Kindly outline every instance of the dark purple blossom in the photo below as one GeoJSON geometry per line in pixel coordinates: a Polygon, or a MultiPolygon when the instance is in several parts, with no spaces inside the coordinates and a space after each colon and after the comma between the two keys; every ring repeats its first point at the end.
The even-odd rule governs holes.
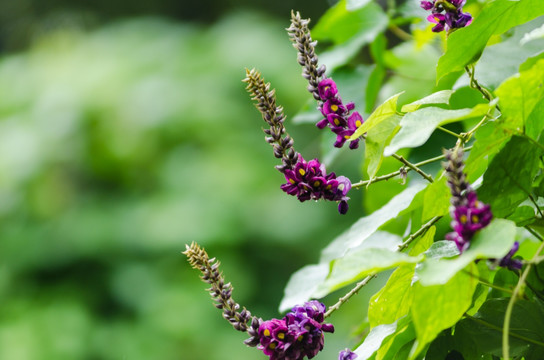
{"type": "Polygon", "coordinates": [[[424,0],[420,2],[420,6],[425,10],[433,12],[427,18],[427,20],[436,24],[432,29],[433,32],[440,32],[444,30],[449,31],[470,25],[473,17],[468,13],[464,13],[462,10],[463,5],[465,4],[465,0],[432,0],[430,1],[424,0]]]}
{"type": "Polygon", "coordinates": [[[346,349],[341,351],[340,351],[339,355],[338,360],[353,360],[357,358],[358,356],[357,354],[348,349],[346,349]]]}
{"type": "Polygon", "coordinates": [[[512,259],[512,258],[519,248],[519,242],[516,241],[513,245],[509,252],[502,258],[500,259],[489,259],[492,264],[507,268],[511,270],[519,270],[523,267],[521,266],[523,265],[521,261],[517,259],[512,259]]]}
{"type": "Polygon", "coordinates": [[[287,183],[281,185],[281,189],[288,194],[295,196],[302,202],[309,200],[317,200],[322,198],[332,201],[338,201],[339,205],[338,209],[341,214],[345,214],[348,209],[347,199],[348,200],[347,194],[351,188],[351,181],[346,177],[342,176],[338,176],[333,172],[327,174],[324,164],[320,164],[319,160],[316,159],[306,162],[299,153],[299,159],[292,169],[287,169],[284,173],[287,183]]]}
{"type": "Polygon", "coordinates": [[[273,319],[262,322],[258,331],[260,342],[259,349],[272,360],[301,360],[307,357],[311,359],[317,355],[323,348],[324,344],[324,336],[323,332],[334,332],[334,328],[332,324],[323,323],[324,320],[325,306],[316,300],[307,302],[303,305],[294,307],[283,319],[273,319]]]}
{"type": "Polygon", "coordinates": [[[470,241],[476,232],[487,226],[491,221],[493,216],[489,205],[485,204],[478,200],[477,195],[466,180],[466,176],[463,171],[464,166],[462,149],[446,152],[446,158],[448,161],[445,168],[448,178],[448,184],[452,194],[450,212],[452,219],[451,225],[454,231],[445,235],[447,240],[455,241],[458,248],[461,253],[465,251],[470,245],[470,241]]]}
{"type": "MultiPolygon", "coordinates": [[[[353,102],[344,104],[338,94],[337,86],[333,80],[329,78],[325,78],[318,83],[318,93],[321,101],[319,107],[321,112],[325,118],[317,122],[316,126],[320,129],[324,129],[327,125],[337,136],[334,146],[341,148],[363,122],[362,116],[356,111],[350,114],[355,107],[353,102]]],[[[350,140],[350,149],[354,149],[358,148],[360,139],[350,140]]]]}
{"type": "Polygon", "coordinates": [[[453,220],[451,224],[454,231],[446,235],[446,239],[455,241],[460,252],[465,251],[469,246],[470,241],[476,232],[487,226],[490,222],[493,216],[489,205],[478,201],[477,195],[474,191],[470,190],[463,194],[464,200],[462,204],[452,207],[451,211],[453,220]]]}

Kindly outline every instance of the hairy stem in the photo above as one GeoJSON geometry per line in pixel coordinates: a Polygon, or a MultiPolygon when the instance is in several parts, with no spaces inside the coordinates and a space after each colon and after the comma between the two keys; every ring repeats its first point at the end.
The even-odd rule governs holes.
{"type": "Polygon", "coordinates": [[[398,246],[398,250],[399,252],[403,250],[409,246],[411,242],[412,242],[417,238],[425,234],[429,228],[442,218],[442,216],[436,216],[432,218],[425,224],[419,229],[407,238],[403,243],[398,246]]]}
{"type": "Polygon", "coordinates": [[[337,310],[353,296],[359,292],[362,287],[363,287],[375,277],[376,277],[376,274],[372,274],[364,278],[363,280],[356,284],[356,286],[345,295],[338,300],[338,302],[331,306],[324,315],[324,318],[326,318],[332,314],[333,312],[337,310]]]}
{"type": "Polygon", "coordinates": [[[393,154],[392,156],[404,164],[409,168],[415,171],[419,174],[426,180],[430,182],[434,182],[433,177],[428,174],[427,174],[418,167],[407,160],[403,157],[397,154],[393,154]]]}

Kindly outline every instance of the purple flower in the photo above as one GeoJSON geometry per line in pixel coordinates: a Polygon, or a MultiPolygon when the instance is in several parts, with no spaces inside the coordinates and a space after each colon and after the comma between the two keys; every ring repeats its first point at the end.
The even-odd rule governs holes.
{"type": "MultiPolygon", "coordinates": [[[[338,95],[338,91],[336,85],[332,79],[324,78],[318,85],[318,91],[321,102],[319,108],[325,118],[315,124],[320,130],[328,126],[337,136],[334,146],[340,149],[355,131],[363,122],[363,117],[355,110],[350,116],[350,112],[355,109],[355,104],[351,102],[344,104],[338,95]]],[[[360,139],[350,141],[350,149],[357,149],[360,139]]]]}
{"type": "Polygon", "coordinates": [[[319,160],[316,159],[306,162],[299,153],[299,158],[293,169],[287,169],[284,173],[287,183],[281,185],[281,189],[288,194],[296,197],[302,202],[313,199],[316,200],[323,198],[330,201],[340,201],[338,210],[341,214],[345,214],[348,209],[347,199],[348,200],[347,194],[351,188],[351,182],[347,177],[341,176],[337,177],[334,172],[327,174],[324,164],[320,164],[319,160]]]}
{"type": "Polygon", "coordinates": [[[344,349],[346,350],[340,351],[339,355],[338,360],[353,360],[357,358],[358,356],[357,354],[348,349],[344,349]]]}
{"type": "Polygon", "coordinates": [[[332,324],[323,323],[324,318],[325,306],[321,303],[317,301],[310,301],[301,306],[297,306],[281,320],[275,319],[265,321],[260,325],[258,333],[260,345],[257,347],[272,360],[301,360],[305,357],[312,358],[316,356],[323,348],[324,344],[324,332],[333,332],[334,328],[332,324]]]}
{"type": "Polygon", "coordinates": [[[448,162],[444,164],[448,179],[448,184],[452,194],[450,212],[452,219],[451,225],[454,231],[445,235],[447,239],[455,242],[460,252],[464,252],[470,245],[470,241],[476,232],[487,226],[492,219],[493,215],[489,205],[485,204],[478,200],[476,192],[471,189],[470,184],[466,181],[466,177],[463,171],[464,166],[462,149],[446,152],[446,158],[448,162]]]}
{"type": "Polygon", "coordinates": [[[487,226],[490,222],[493,216],[489,205],[478,201],[477,194],[473,191],[467,191],[469,192],[465,195],[466,199],[465,203],[452,208],[452,216],[453,220],[451,224],[454,232],[446,235],[446,239],[455,241],[461,253],[467,249],[470,241],[476,232],[487,226]]]}
{"type": "Polygon", "coordinates": [[[516,259],[512,259],[513,255],[516,253],[519,248],[519,242],[516,241],[513,245],[511,249],[506,256],[503,257],[499,262],[499,266],[508,268],[512,270],[520,270],[522,267],[522,263],[521,261],[516,259]]]}
{"type": "Polygon", "coordinates": [[[432,14],[427,17],[427,20],[436,24],[432,29],[433,32],[440,32],[444,30],[448,31],[464,27],[470,25],[473,17],[468,13],[462,12],[462,7],[465,3],[465,0],[434,0],[430,1],[424,0],[419,3],[423,9],[428,11],[431,10],[432,14]]]}
{"type": "Polygon", "coordinates": [[[325,78],[327,79],[322,80],[318,85],[318,93],[321,99],[328,99],[332,98],[336,96],[338,92],[337,87],[334,81],[331,79],[325,78]]]}

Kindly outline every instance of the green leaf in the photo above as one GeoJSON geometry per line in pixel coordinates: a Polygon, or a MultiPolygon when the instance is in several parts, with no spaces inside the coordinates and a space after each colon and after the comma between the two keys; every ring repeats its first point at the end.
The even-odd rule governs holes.
{"type": "Polygon", "coordinates": [[[381,226],[398,215],[403,210],[407,208],[411,203],[416,194],[426,186],[422,182],[407,188],[393,198],[385,205],[379,209],[373,212],[369,215],[361,218],[345,232],[335,239],[322,251],[321,262],[329,262],[344,255],[348,250],[359,246],[381,226]]]}
{"type": "Polygon", "coordinates": [[[399,132],[394,137],[389,146],[385,147],[384,155],[388,157],[402,148],[414,148],[423,145],[430,137],[436,128],[439,126],[469,118],[478,117],[485,115],[490,107],[486,104],[478,104],[475,108],[471,109],[448,110],[435,107],[429,107],[417,110],[407,114],[403,117],[400,124],[401,128],[399,132]]]}
{"type": "Polygon", "coordinates": [[[371,328],[383,324],[389,324],[394,322],[401,317],[407,315],[411,306],[413,293],[411,284],[415,269],[414,265],[401,266],[392,273],[385,286],[372,297],[369,303],[368,318],[371,328]]]}
{"type": "Polygon", "coordinates": [[[465,171],[469,182],[474,182],[487,170],[488,164],[496,154],[511,137],[512,133],[506,130],[495,122],[491,122],[484,125],[477,130],[475,134],[476,141],[474,143],[466,162],[465,171]]]}
{"type": "Polygon", "coordinates": [[[349,11],[353,11],[365,6],[370,2],[373,0],[347,0],[346,7],[347,10],[349,11]]]}
{"type": "Polygon", "coordinates": [[[388,338],[394,334],[397,328],[397,322],[393,322],[395,323],[380,325],[375,327],[371,329],[364,341],[354,352],[358,355],[357,358],[363,360],[369,359],[381,346],[384,340],[388,338]]]}
{"type": "MultiPolygon", "coordinates": [[[[544,313],[542,306],[537,303],[524,300],[517,300],[514,305],[511,318],[509,342],[510,354],[513,357],[519,358],[523,356],[527,359],[542,359],[544,355],[544,313]],[[523,339],[529,339],[543,344],[540,346],[523,339]]],[[[503,298],[501,299],[490,299],[483,304],[478,313],[474,315],[474,320],[470,318],[462,320],[456,327],[455,337],[460,336],[465,336],[477,339],[476,343],[478,348],[478,353],[483,353],[492,354],[496,356],[502,356],[502,330],[506,308],[510,298],[503,298]]]]}
{"type": "Polygon", "coordinates": [[[432,246],[434,242],[434,237],[436,233],[436,226],[431,226],[425,233],[423,236],[416,240],[415,239],[414,245],[410,248],[409,253],[412,256],[421,254],[428,250],[432,246]]]}
{"type": "Polygon", "coordinates": [[[450,34],[447,45],[447,51],[439,60],[437,70],[437,81],[446,75],[452,72],[463,69],[466,65],[470,64],[478,60],[488,41],[492,35],[503,33],[511,28],[529,21],[544,14],[544,8],[541,4],[541,0],[523,0],[517,1],[497,0],[487,4],[482,11],[474,20],[471,25],[450,34]]]}
{"type": "Polygon", "coordinates": [[[408,357],[412,343],[416,337],[415,329],[410,314],[402,318],[397,321],[397,329],[394,335],[390,337],[383,342],[381,348],[377,351],[376,360],[392,359],[395,360],[403,360],[408,357]]]}
{"type": "Polygon", "coordinates": [[[428,250],[424,253],[427,259],[432,259],[450,258],[460,254],[459,250],[455,242],[448,240],[441,240],[433,243],[428,250]]]}
{"type": "Polygon", "coordinates": [[[447,180],[445,176],[443,176],[428,186],[424,194],[423,208],[422,212],[421,221],[424,222],[435,216],[442,216],[447,214],[449,210],[449,201],[451,197],[450,190],[446,184],[447,180]]]}
{"type": "Polygon", "coordinates": [[[508,220],[502,219],[494,219],[487,227],[477,232],[471,240],[469,249],[458,257],[453,259],[436,259],[430,254],[436,250],[431,247],[425,254],[428,258],[416,267],[416,273],[422,285],[427,286],[446,283],[450,279],[476,259],[499,258],[503,257],[509,251],[515,240],[516,232],[516,228],[514,223],[508,220]]]}
{"type": "Polygon", "coordinates": [[[318,40],[330,40],[336,45],[326,52],[320,55],[320,61],[326,65],[329,70],[333,69],[344,64],[348,61],[359,51],[361,47],[373,41],[379,33],[383,32],[386,28],[388,23],[388,17],[378,5],[373,2],[369,3],[365,6],[349,12],[346,7],[346,0],[341,0],[324,14],[312,30],[312,37],[318,40]]]}
{"type": "Polygon", "coordinates": [[[293,274],[289,280],[284,291],[284,296],[279,307],[280,313],[298,304],[304,303],[305,301],[309,300],[318,287],[326,278],[329,272],[329,265],[325,263],[314,265],[307,265],[293,274]]]}
{"type": "Polygon", "coordinates": [[[470,306],[472,302],[472,298],[478,281],[468,274],[461,272],[452,277],[448,282],[443,285],[438,285],[425,287],[419,282],[414,285],[414,294],[411,312],[417,335],[417,340],[412,350],[410,359],[414,359],[425,347],[429,343],[443,330],[456,324],[470,306]]]}
{"type": "Polygon", "coordinates": [[[541,59],[530,69],[508,79],[496,90],[496,94],[499,95],[501,111],[505,117],[509,119],[508,123],[510,128],[522,131],[535,106],[541,102],[544,96],[544,59],[541,59]]]}
{"type": "Polygon", "coordinates": [[[493,159],[488,169],[484,175],[483,183],[478,192],[479,198],[484,202],[489,203],[495,216],[500,217],[504,217],[512,213],[520,203],[524,201],[531,192],[532,182],[538,170],[538,163],[540,154],[542,154],[542,149],[523,137],[518,136],[514,136],[493,159]]]}
{"type": "Polygon", "coordinates": [[[525,133],[534,140],[539,141],[541,135],[544,128],[544,97],[537,103],[536,103],[525,123],[525,133]]]}
{"type": "Polygon", "coordinates": [[[393,114],[392,116],[385,118],[379,125],[372,128],[368,132],[365,141],[365,162],[367,165],[367,174],[370,179],[374,178],[378,171],[383,161],[383,152],[385,147],[389,144],[395,133],[395,130],[400,122],[402,117],[393,114]]]}
{"type": "Polygon", "coordinates": [[[403,112],[412,112],[418,109],[423,105],[434,104],[449,104],[449,100],[454,90],[442,90],[416,101],[409,104],[404,105],[401,110],[403,112]]]}
{"type": "Polygon", "coordinates": [[[414,256],[392,250],[381,248],[365,248],[350,251],[343,257],[333,261],[331,273],[324,282],[320,285],[313,295],[318,299],[340,288],[360,280],[369,274],[396,267],[400,265],[415,263],[422,260],[422,256],[414,256]]]}
{"type": "MultiPolygon", "coordinates": [[[[526,33],[544,22],[544,18],[538,18],[530,22],[516,27],[511,34],[509,33],[504,41],[486,47],[480,60],[476,63],[475,70],[476,77],[479,83],[491,89],[496,89],[504,80],[520,71],[519,68],[522,63],[540,53],[544,47],[544,39],[527,43],[522,43],[521,40],[526,33]]],[[[468,86],[469,82],[468,76],[462,76],[454,87],[458,87],[463,85],[468,86]]]]}
{"type": "Polygon", "coordinates": [[[402,92],[397,94],[396,94],[389,98],[374,111],[369,117],[354,133],[350,138],[351,140],[356,139],[373,128],[380,125],[383,122],[389,118],[396,115],[397,101],[402,92]]]}

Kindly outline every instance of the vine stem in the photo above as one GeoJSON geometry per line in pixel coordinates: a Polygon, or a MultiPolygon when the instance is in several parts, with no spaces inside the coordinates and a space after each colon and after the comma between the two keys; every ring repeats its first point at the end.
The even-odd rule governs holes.
{"type": "MultiPolygon", "coordinates": [[[[470,79],[470,87],[471,87],[479,91],[483,95],[486,100],[490,102],[494,99],[492,95],[488,90],[481,86],[475,77],[475,72],[473,64],[472,66],[467,65],[466,67],[465,65],[465,70],[467,73],[470,79]]],[[[500,112],[500,109],[497,104],[497,108],[500,112]]]]}
{"type": "MultiPolygon", "coordinates": [[[[544,249],[544,241],[539,247],[532,259],[527,266],[520,277],[518,282],[507,305],[502,332],[502,350],[504,359],[509,359],[509,335],[510,325],[513,309],[515,302],[520,294],[523,286],[530,271],[532,267],[532,261],[540,256],[540,254],[544,249]]],[[[539,236],[537,237],[541,239],[543,237],[539,236]]]]}
{"type": "Polygon", "coordinates": [[[403,243],[398,246],[398,250],[399,252],[403,250],[409,246],[411,242],[412,242],[417,238],[425,234],[429,228],[442,218],[442,216],[436,216],[432,218],[425,224],[419,229],[408,237],[403,243]]]}
{"type": "Polygon", "coordinates": [[[403,157],[397,154],[393,154],[392,156],[404,164],[409,168],[415,171],[423,177],[423,178],[431,183],[434,182],[433,177],[429,175],[424,172],[417,166],[413,164],[407,160],[403,157]]]}
{"type": "Polygon", "coordinates": [[[376,274],[371,274],[363,279],[363,280],[356,284],[356,286],[345,295],[338,300],[338,302],[331,306],[324,315],[324,318],[326,318],[332,314],[333,312],[337,310],[346,302],[353,296],[359,292],[362,287],[363,287],[375,277],[376,277],[376,274]]]}
{"type": "MultiPolygon", "coordinates": [[[[352,188],[359,188],[370,185],[376,182],[388,180],[401,174],[401,169],[396,171],[388,174],[383,175],[367,180],[365,180],[352,184],[352,188]]],[[[413,165],[419,168],[419,167],[438,161],[445,159],[445,155],[440,155],[420,162],[413,165]]],[[[473,146],[469,146],[462,149],[466,152],[471,150],[473,146]]],[[[407,172],[413,170],[410,168],[404,168],[407,172]]]]}
{"type": "MultiPolygon", "coordinates": [[[[376,277],[376,274],[371,274],[356,284],[356,286],[352,289],[345,295],[338,300],[338,302],[331,306],[324,315],[325,318],[331,315],[333,312],[337,310],[346,302],[353,296],[359,292],[362,287],[363,287],[375,277],[376,277]]],[[[440,216],[435,216],[414,233],[408,237],[408,239],[398,246],[397,252],[400,252],[410,245],[410,243],[420,236],[421,236],[435,223],[442,217],[440,216]]]]}

